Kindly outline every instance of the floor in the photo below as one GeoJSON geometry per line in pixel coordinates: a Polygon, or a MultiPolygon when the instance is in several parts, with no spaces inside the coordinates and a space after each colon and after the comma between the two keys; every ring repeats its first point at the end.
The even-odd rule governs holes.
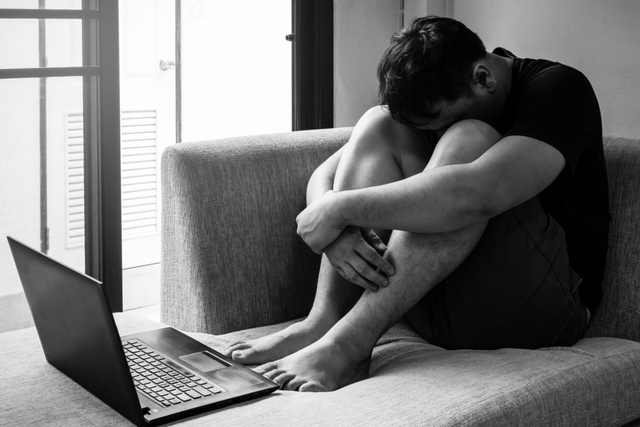
{"type": "Polygon", "coordinates": [[[135,309],[127,310],[126,313],[135,314],[155,321],[160,323],[160,308],[159,304],[149,306],[135,309]]]}

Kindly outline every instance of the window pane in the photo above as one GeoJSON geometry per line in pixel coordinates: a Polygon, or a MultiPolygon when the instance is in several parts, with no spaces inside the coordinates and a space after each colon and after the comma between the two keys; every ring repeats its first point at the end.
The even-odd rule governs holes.
{"type": "MultiPolygon", "coordinates": [[[[0,229],[0,236],[10,235],[36,248],[40,248],[40,181],[39,114],[39,81],[35,79],[23,79],[19,80],[0,80],[0,93],[3,101],[0,105],[0,126],[3,130],[2,151],[6,154],[0,157],[0,169],[2,184],[0,188],[0,229]]],[[[22,291],[14,263],[8,245],[3,241],[0,245],[0,298],[22,291]]]]}
{"type": "MultiPolygon", "coordinates": [[[[39,0],[0,0],[0,8],[23,9],[39,9],[39,0]]],[[[45,9],[82,9],[82,0],[45,0],[45,9]]]]}
{"type": "Polygon", "coordinates": [[[0,19],[0,68],[34,68],[39,67],[39,53],[37,47],[39,44],[39,29],[38,20],[24,20],[0,19]]]}
{"type": "Polygon", "coordinates": [[[187,1],[182,3],[182,121],[183,141],[198,140],[228,136],[291,131],[292,104],[291,87],[292,70],[291,60],[292,52],[291,43],[285,40],[285,36],[291,32],[291,0],[243,0],[239,1],[187,1]]]}
{"type": "Polygon", "coordinates": [[[82,20],[69,20],[53,19],[45,21],[46,29],[46,45],[47,67],[69,67],[82,66],[82,20]]]}
{"type": "Polygon", "coordinates": [[[17,8],[22,9],[36,9],[39,7],[38,0],[0,0],[0,8],[9,8],[13,9],[17,8]]]}
{"type": "MultiPolygon", "coordinates": [[[[78,133],[75,118],[83,112],[82,77],[44,79],[18,79],[0,80],[0,129],[3,129],[2,146],[3,156],[0,156],[0,201],[0,237],[10,235],[37,249],[47,251],[49,255],[79,270],[84,272],[84,246],[82,240],[77,241],[73,239],[75,227],[83,225],[83,219],[74,218],[75,205],[83,203],[82,176],[77,177],[77,165],[82,163],[83,153],[82,132],[78,133]],[[45,131],[40,133],[41,126],[45,131]]],[[[8,244],[0,244],[0,332],[30,325],[31,317],[22,296],[22,290],[8,244]]]]}
{"type": "Polygon", "coordinates": [[[47,206],[47,221],[49,228],[49,255],[84,272],[84,171],[83,162],[84,145],[82,116],[83,100],[82,77],[48,78],[47,81],[47,206]]]}
{"type": "Polygon", "coordinates": [[[40,64],[39,59],[41,54],[46,56],[46,67],[70,67],[82,65],[82,20],[68,20],[56,19],[42,20],[42,27],[38,19],[0,19],[0,68],[6,69],[13,68],[37,68],[40,64]],[[43,31],[44,44],[40,44],[40,31],[43,31]]]}

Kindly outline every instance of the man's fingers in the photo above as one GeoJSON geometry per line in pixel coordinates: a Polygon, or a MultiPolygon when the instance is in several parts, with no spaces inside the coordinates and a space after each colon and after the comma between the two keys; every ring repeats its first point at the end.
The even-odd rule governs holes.
{"type": "Polygon", "coordinates": [[[365,260],[372,265],[378,268],[388,276],[392,276],[395,272],[394,267],[369,245],[364,244],[357,247],[356,252],[365,260]]]}
{"type": "Polygon", "coordinates": [[[370,264],[361,258],[357,254],[353,254],[356,255],[348,262],[356,273],[367,281],[381,287],[386,287],[388,284],[388,280],[385,275],[384,275],[371,266],[370,264]]]}
{"type": "Polygon", "coordinates": [[[361,229],[357,227],[349,226],[342,233],[340,238],[326,248],[325,253],[332,265],[341,276],[350,282],[375,292],[381,287],[385,287],[389,284],[387,276],[394,274],[394,267],[381,256],[386,248],[372,229],[365,240],[363,233],[368,229],[361,229]]]}
{"type": "Polygon", "coordinates": [[[393,275],[395,271],[392,265],[382,257],[387,248],[383,242],[373,229],[369,228],[361,228],[361,236],[366,244],[361,244],[356,247],[356,250],[361,257],[371,264],[378,268],[388,276],[393,275]]]}
{"type": "Polygon", "coordinates": [[[371,246],[378,251],[378,253],[382,254],[386,251],[387,247],[377,234],[376,234],[374,230],[370,228],[361,228],[361,234],[365,241],[371,246]]]}
{"type": "Polygon", "coordinates": [[[378,290],[378,285],[367,280],[357,272],[354,268],[347,264],[343,268],[335,267],[336,270],[343,278],[352,283],[362,287],[362,288],[370,290],[374,292],[378,290]]]}

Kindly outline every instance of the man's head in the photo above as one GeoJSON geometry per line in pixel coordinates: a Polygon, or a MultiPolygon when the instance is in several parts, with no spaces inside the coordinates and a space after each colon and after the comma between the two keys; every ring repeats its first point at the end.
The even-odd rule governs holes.
{"type": "Polygon", "coordinates": [[[418,18],[393,36],[390,47],[386,50],[378,66],[379,98],[381,104],[387,105],[393,118],[401,123],[416,126],[437,118],[441,111],[440,104],[456,102],[461,99],[474,97],[472,83],[474,76],[473,64],[487,56],[485,46],[478,36],[461,23],[452,19],[432,16],[418,18]]]}

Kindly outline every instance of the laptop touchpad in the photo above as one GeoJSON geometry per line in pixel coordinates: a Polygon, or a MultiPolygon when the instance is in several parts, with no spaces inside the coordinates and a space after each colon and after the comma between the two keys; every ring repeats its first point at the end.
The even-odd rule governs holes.
{"type": "Polygon", "coordinates": [[[202,372],[210,372],[225,368],[231,365],[219,358],[214,355],[206,351],[178,357],[183,361],[194,367],[202,372]]]}

